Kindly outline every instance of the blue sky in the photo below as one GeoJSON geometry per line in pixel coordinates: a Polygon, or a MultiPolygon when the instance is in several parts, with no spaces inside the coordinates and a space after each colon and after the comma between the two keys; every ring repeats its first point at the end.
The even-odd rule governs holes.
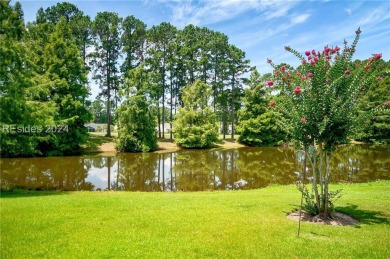
{"type": "MultiPolygon", "coordinates": [[[[355,56],[355,58],[364,59],[370,57],[372,53],[382,53],[384,60],[390,60],[390,1],[297,1],[275,0],[209,0],[197,1],[149,0],[95,1],[85,0],[83,1],[68,1],[78,6],[79,9],[93,18],[98,12],[105,11],[117,12],[121,17],[133,15],[147,24],[149,28],[162,22],[169,22],[179,28],[191,23],[200,26],[205,26],[211,29],[225,33],[229,38],[229,42],[235,45],[246,52],[246,57],[251,60],[251,65],[256,65],[261,74],[271,72],[271,67],[266,63],[266,59],[271,58],[275,64],[285,62],[296,66],[300,62],[283,49],[287,45],[301,52],[314,49],[321,50],[325,45],[334,46],[342,46],[344,38],[349,42],[353,41],[356,29],[360,27],[362,32],[355,56]]],[[[46,8],[60,1],[36,1],[26,0],[21,2],[25,15],[25,21],[33,21],[39,7],[46,8]]]]}

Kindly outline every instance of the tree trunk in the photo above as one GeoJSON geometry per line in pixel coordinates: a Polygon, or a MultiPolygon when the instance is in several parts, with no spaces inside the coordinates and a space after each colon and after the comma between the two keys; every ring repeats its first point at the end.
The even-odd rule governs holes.
{"type": "Polygon", "coordinates": [[[232,84],[232,88],[231,105],[231,138],[233,141],[234,137],[234,96],[235,80],[235,76],[233,73],[232,84]]]}
{"type": "Polygon", "coordinates": [[[330,152],[326,151],[326,159],[325,161],[326,165],[326,169],[324,183],[324,208],[323,215],[327,217],[329,216],[329,195],[328,191],[330,171],[330,152]]]}

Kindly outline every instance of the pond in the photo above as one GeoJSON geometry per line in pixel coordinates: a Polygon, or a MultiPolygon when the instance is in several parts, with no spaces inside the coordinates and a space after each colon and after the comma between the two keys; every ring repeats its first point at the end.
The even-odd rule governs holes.
{"type": "MultiPolygon", "coordinates": [[[[112,156],[49,157],[45,158],[6,158],[0,159],[1,176],[0,181],[0,187],[4,190],[16,188],[35,190],[60,190],[69,191],[86,190],[90,191],[109,190],[132,191],[195,191],[218,190],[252,189],[265,187],[272,184],[291,184],[296,182],[297,176],[295,172],[299,171],[300,166],[296,160],[294,151],[288,148],[276,147],[266,147],[260,148],[247,147],[235,149],[186,150],[170,153],[125,153],[112,156]]],[[[390,180],[390,146],[351,145],[339,146],[332,157],[331,182],[367,182],[381,179],[390,180]]]]}

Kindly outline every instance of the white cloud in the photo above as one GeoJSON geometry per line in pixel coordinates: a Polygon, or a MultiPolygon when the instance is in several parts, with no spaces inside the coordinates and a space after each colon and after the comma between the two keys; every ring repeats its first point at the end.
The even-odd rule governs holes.
{"type": "Polygon", "coordinates": [[[307,14],[296,15],[298,16],[293,16],[291,19],[292,24],[295,24],[293,25],[304,23],[310,16],[310,14],[306,13],[307,14]]]}
{"type": "Polygon", "coordinates": [[[168,2],[161,0],[172,9],[172,23],[180,27],[183,27],[188,24],[203,25],[211,24],[227,20],[234,18],[243,13],[250,10],[256,10],[262,18],[271,19],[280,17],[286,15],[290,9],[296,3],[292,2],[283,2],[276,0],[266,0],[261,1],[257,0],[234,0],[212,1],[205,0],[194,2],[189,0],[178,2],[168,2]]]}

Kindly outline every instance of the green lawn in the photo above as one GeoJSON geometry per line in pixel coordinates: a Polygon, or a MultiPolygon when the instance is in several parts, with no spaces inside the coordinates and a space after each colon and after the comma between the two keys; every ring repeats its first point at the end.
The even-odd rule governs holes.
{"type": "Polygon", "coordinates": [[[297,222],[291,221],[284,216],[293,209],[299,204],[300,196],[295,186],[274,186],[259,190],[186,193],[64,192],[23,192],[3,193],[0,200],[1,216],[1,258],[130,258],[388,258],[390,254],[390,180],[381,182],[336,186],[343,189],[343,196],[337,203],[338,209],[360,220],[360,224],[356,227],[325,226],[308,223],[302,223],[301,238],[296,238],[297,222]]]}

